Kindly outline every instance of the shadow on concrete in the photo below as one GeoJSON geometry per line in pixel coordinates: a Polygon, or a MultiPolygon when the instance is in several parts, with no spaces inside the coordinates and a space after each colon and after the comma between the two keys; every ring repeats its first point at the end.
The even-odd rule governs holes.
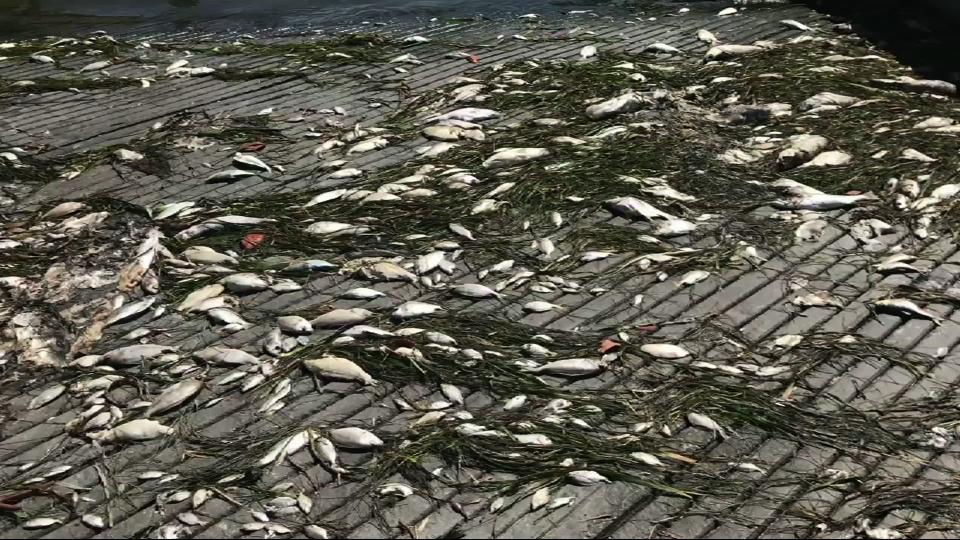
{"type": "Polygon", "coordinates": [[[884,50],[896,56],[899,61],[912,67],[924,77],[947,80],[954,83],[960,83],[960,38],[960,0],[801,0],[804,4],[832,17],[838,22],[850,22],[857,33],[884,50]]]}

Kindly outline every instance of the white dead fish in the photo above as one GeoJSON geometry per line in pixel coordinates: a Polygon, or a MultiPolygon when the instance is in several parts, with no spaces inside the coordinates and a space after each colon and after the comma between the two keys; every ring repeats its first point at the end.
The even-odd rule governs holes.
{"type": "Polygon", "coordinates": [[[363,170],[355,168],[345,168],[334,172],[329,175],[329,178],[334,179],[358,178],[364,174],[363,170]]]}
{"type": "Polygon", "coordinates": [[[655,456],[651,454],[644,452],[634,452],[629,455],[634,459],[650,466],[654,466],[661,467],[665,465],[655,456]]]}
{"type": "Polygon", "coordinates": [[[503,148],[498,150],[490,157],[482,163],[482,167],[491,169],[514,165],[545,157],[551,154],[547,148],[503,148]]]}
{"type": "Polygon", "coordinates": [[[103,518],[95,514],[85,514],[81,516],[81,522],[93,529],[97,530],[101,530],[105,528],[106,524],[103,518]]]}
{"type": "Polygon", "coordinates": [[[462,108],[434,117],[433,120],[458,120],[468,122],[480,122],[501,117],[501,113],[491,109],[475,108],[462,108]]]}
{"type": "Polygon", "coordinates": [[[490,288],[480,284],[462,284],[456,286],[451,289],[453,293],[463,297],[480,299],[489,298],[502,298],[503,295],[490,288]]]}
{"type": "Polygon", "coordinates": [[[507,400],[503,406],[503,409],[509,411],[518,409],[526,403],[527,399],[527,395],[517,395],[507,400]]]}
{"type": "Polygon", "coordinates": [[[676,345],[668,344],[645,344],[640,347],[641,351],[657,358],[670,359],[678,359],[690,356],[690,352],[683,348],[676,345]]]}
{"type": "Polygon", "coordinates": [[[719,39],[711,32],[705,29],[698,29],[696,36],[699,41],[704,42],[708,44],[713,45],[719,42],[719,39]]]}
{"type": "Polygon", "coordinates": [[[595,104],[588,106],[585,113],[590,120],[600,120],[627,113],[634,112],[640,109],[644,102],[643,98],[638,94],[634,92],[629,92],[620,96],[595,104]]]}
{"type": "Polygon", "coordinates": [[[245,365],[255,365],[260,363],[257,357],[242,350],[220,346],[213,346],[194,352],[193,356],[207,363],[218,365],[230,366],[245,365]]]}
{"type": "Polygon", "coordinates": [[[103,361],[109,363],[127,366],[136,365],[165,353],[174,352],[176,348],[167,346],[150,344],[143,344],[123,347],[108,352],[103,355],[103,361]]]}
{"type": "Polygon", "coordinates": [[[302,206],[305,208],[311,207],[320,204],[338,199],[351,191],[347,189],[336,189],[323,192],[313,197],[306,203],[302,206]]]}
{"type": "Polygon", "coordinates": [[[660,219],[671,220],[676,218],[641,200],[631,197],[621,197],[608,200],[604,202],[604,207],[613,214],[627,219],[636,220],[643,219],[649,221],[656,219],[660,219]]]}
{"type": "Polygon", "coordinates": [[[663,221],[654,228],[653,233],[654,235],[669,238],[685,235],[690,233],[696,230],[697,226],[696,224],[686,220],[680,219],[668,219],[670,220],[663,221]]]}
{"type": "Polygon", "coordinates": [[[313,332],[313,328],[310,322],[302,317],[298,316],[281,316],[276,319],[277,324],[281,331],[292,334],[308,334],[313,332]]]}
{"type": "Polygon", "coordinates": [[[690,286],[705,280],[711,275],[710,272],[701,270],[694,270],[687,273],[677,282],[676,286],[681,287],[690,286]]]}
{"type": "Polygon", "coordinates": [[[56,524],[63,524],[63,519],[47,518],[34,518],[23,523],[22,527],[27,530],[30,530],[46,528],[56,524]]]}
{"type": "Polygon", "coordinates": [[[189,311],[194,307],[206,300],[220,296],[224,290],[224,286],[220,284],[212,284],[203,287],[190,293],[177,308],[178,311],[189,311]]]}
{"type": "Polygon", "coordinates": [[[205,181],[207,183],[234,182],[241,179],[256,176],[255,172],[247,170],[235,169],[226,169],[228,170],[219,171],[208,176],[205,181]]]}
{"type": "Polygon", "coordinates": [[[813,96],[802,102],[799,106],[800,110],[807,110],[814,109],[826,106],[845,107],[854,104],[860,100],[854,97],[828,92],[822,92],[813,96]]]}
{"type": "Polygon", "coordinates": [[[294,454],[303,448],[307,445],[312,435],[312,430],[302,430],[277,442],[256,464],[262,467],[277,462],[282,462],[286,457],[294,454]]]}
{"type": "Polygon", "coordinates": [[[392,317],[399,319],[403,319],[432,314],[444,309],[442,306],[418,301],[408,301],[401,305],[395,310],[392,313],[392,317]]]}
{"type": "Polygon", "coordinates": [[[543,301],[532,301],[524,304],[523,309],[524,311],[532,313],[541,313],[549,311],[556,309],[562,308],[562,306],[543,301]]]}
{"type": "Polygon", "coordinates": [[[345,358],[327,355],[320,358],[305,360],[303,364],[306,369],[315,376],[328,379],[352,382],[359,382],[365,385],[373,385],[377,384],[373,377],[354,362],[345,358]]]}
{"type": "Polygon", "coordinates": [[[55,59],[49,56],[36,53],[29,55],[29,59],[31,62],[40,63],[52,64],[56,63],[55,59]]]}
{"type": "Polygon", "coordinates": [[[458,223],[449,223],[448,227],[450,231],[464,238],[471,240],[475,240],[472,232],[462,225],[458,223]]]}
{"type": "Polygon", "coordinates": [[[911,318],[917,318],[931,320],[934,324],[938,326],[942,324],[943,320],[942,318],[932,313],[921,308],[916,304],[910,300],[899,298],[901,299],[885,299],[874,301],[874,306],[880,311],[891,313],[902,317],[911,318]]]}
{"type": "Polygon", "coordinates": [[[44,406],[50,403],[56,399],[66,391],[67,387],[63,385],[56,385],[46,389],[30,401],[27,407],[27,410],[34,410],[44,406]]]}
{"type": "Polygon", "coordinates": [[[46,212],[42,216],[43,219],[57,219],[87,208],[86,204],[79,202],[65,202],[59,204],[46,212]]]}
{"type": "Polygon", "coordinates": [[[82,72],[93,71],[97,71],[112,65],[110,61],[105,60],[91,63],[84,66],[78,71],[82,72]]]}
{"type": "Polygon", "coordinates": [[[758,46],[752,45],[727,44],[717,45],[710,48],[705,54],[706,60],[721,60],[758,52],[764,49],[758,46]]]}
{"type": "Polygon", "coordinates": [[[113,311],[103,324],[107,326],[130,319],[143,313],[149,309],[156,302],[156,297],[151,296],[130,304],[127,304],[113,311]]]}
{"type": "Polygon", "coordinates": [[[353,427],[342,428],[334,429],[329,432],[329,439],[337,446],[350,449],[367,450],[380,447],[384,444],[382,440],[374,434],[364,429],[353,427]]]}
{"type": "Polygon", "coordinates": [[[545,487],[535,492],[531,500],[531,511],[536,511],[545,506],[549,502],[550,498],[550,493],[549,488],[545,487]]]}
{"type": "Polygon", "coordinates": [[[272,173],[271,167],[255,156],[238,152],[233,156],[233,162],[235,166],[243,168],[248,168],[262,171],[269,174],[272,173]]]}
{"type": "Polygon", "coordinates": [[[548,238],[540,238],[534,241],[533,246],[545,257],[549,257],[555,250],[555,246],[553,242],[548,238]]]}
{"type": "Polygon", "coordinates": [[[370,318],[373,314],[371,311],[360,308],[353,308],[349,309],[334,309],[317,317],[311,321],[312,325],[316,328],[334,328],[358,324],[370,318]]]}
{"type": "Polygon", "coordinates": [[[310,524],[303,528],[303,532],[305,536],[311,539],[322,540],[326,540],[330,538],[329,534],[326,529],[317,525],[310,524]]]}
{"type": "Polygon", "coordinates": [[[584,358],[574,358],[554,361],[530,370],[528,372],[549,375],[568,377],[578,377],[595,375],[603,370],[603,366],[592,360],[584,358]]]}
{"type": "Polygon", "coordinates": [[[538,447],[548,447],[554,445],[551,439],[545,435],[533,433],[535,434],[517,434],[512,437],[522,445],[538,447]]]}
{"type": "Polygon", "coordinates": [[[933,158],[922,153],[912,148],[908,148],[903,150],[900,156],[901,159],[930,163],[938,161],[937,159],[933,158]]]}
{"type": "Polygon", "coordinates": [[[440,385],[441,393],[451,402],[457,405],[463,405],[464,401],[463,395],[460,390],[456,386],[449,384],[444,383],[440,385]]]}
{"type": "Polygon", "coordinates": [[[852,156],[845,152],[834,150],[818,153],[814,158],[800,165],[799,168],[837,166],[841,166],[849,164],[852,160],[852,156]]]}
{"type": "Polygon", "coordinates": [[[612,483],[609,479],[602,475],[594,471],[588,470],[575,470],[577,471],[572,471],[567,474],[567,480],[571,483],[578,486],[589,486],[601,483],[612,483]]]}
{"type": "Polygon", "coordinates": [[[670,45],[661,42],[657,42],[652,44],[648,45],[644,48],[644,52],[648,52],[668,54],[682,54],[682,51],[679,49],[670,45]]]}
{"type": "Polygon", "coordinates": [[[795,234],[796,239],[802,241],[814,241],[818,240],[823,232],[829,225],[827,221],[819,219],[814,219],[803,223],[796,229],[795,234]]]}
{"type": "Polygon", "coordinates": [[[111,429],[99,432],[89,434],[92,439],[105,443],[120,442],[137,442],[150,440],[173,433],[174,429],[164,425],[156,421],[145,419],[138,419],[120,425],[111,429]]]}
{"type": "Polygon", "coordinates": [[[723,438],[728,437],[721,426],[708,416],[698,413],[692,412],[687,415],[688,422],[693,426],[703,428],[713,432],[723,438]]]}
{"type": "Polygon", "coordinates": [[[843,309],[844,305],[842,301],[838,298],[825,291],[819,291],[815,293],[811,293],[794,297],[790,302],[801,307],[834,307],[843,309]]]}
{"type": "Polygon", "coordinates": [[[875,196],[871,194],[853,195],[812,194],[800,197],[795,197],[791,199],[774,201],[771,205],[779,209],[824,211],[851,207],[862,201],[875,200],[875,196]]]}
{"type": "Polygon", "coordinates": [[[162,413],[175,408],[181,405],[194,397],[203,388],[203,382],[197,379],[192,378],[188,378],[172,385],[159,394],[152,402],[143,415],[147,418],[153,415],[162,413]]]}
{"type": "Polygon", "coordinates": [[[592,45],[587,45],[580,49],[579,54],[583,59],[587,59],[596,55],[598,51],[596,47],[592,45]]]}
{"type": "Polygon", "coordinates": [[[445,252],[441,251],[434,251],[418,257],[416,264],[416,269],[418,274],[425,275],[431,272],[440,266],[441,262],[445,259],[445,252]]]}
{"type": "Polygon", "coordinates": [[[340,295],[341,298],[357,300],[367,300],[385,296],[386,294],[375,289],[359,287],[348,290],[340,295]]]}
{"type": "Polygon", "coordinates": [[[807,32],[812,30],[812,28],[798,21],[790,19],[784,19],[779,22],[783,25],[803,32],[807,32]]]}
{"type": "Polygon", "coordinates": [[[379,486],[378,493],[381,496],[393,496],[402,499],[408,497],[414,493],[414,489],[405,484],[399,483],[390,483],[379,486]]]}

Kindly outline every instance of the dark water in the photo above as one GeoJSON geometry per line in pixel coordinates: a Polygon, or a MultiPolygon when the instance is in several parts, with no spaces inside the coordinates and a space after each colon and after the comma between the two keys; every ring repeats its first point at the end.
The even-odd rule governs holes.
{"type": "Polygon", "coordinates": [[[556,14],[573,9],[594,9],[600,11],[625,11],[626,7],[641,8],[646,4],[684,4],[667,0],[97,0],[0,0],[0,37],[34,37],[39,35],[72,34],[101,28],[115,34],[169,32],[188,30],[224,31],[231,30],[293,29],[311,27],[329,28],[364,21],[389,22],[483,16],[492,17],[513,16],[527,13],[556,14]]]}

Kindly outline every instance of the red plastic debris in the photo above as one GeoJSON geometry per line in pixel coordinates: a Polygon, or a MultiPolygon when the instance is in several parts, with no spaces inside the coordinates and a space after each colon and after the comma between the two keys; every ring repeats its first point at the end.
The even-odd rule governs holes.
{"type": "Polygon", "coordinates": [[[241,146],[241,151],[252,152],[260,152],[266,147],[265,143],[258,141],[254,141],[241,146]]]}
{"type": "Polygon", "coordinates": [[[604,339],[601,343],[599,347],[599,352],[602,354],[606,354],[610,352],[616,351],[622,347],[622,343],[609,339],[604,339]]]}
{"type": "Polygon", "coordinates": [[[659,330],[659,326],[656,324],[648,324],[646,325],[641,325],[636,327],[637,331],[642,334],[651,334],[659,330]]]}
{"type": "Polygon", "coordinates": [[[470,63],[477,64],[481,63],[480,62],[480,58],[476,55],[470,55],[467,59],[470,63]]]}
{"type": "Polygon", "coordinates": [[[258,248],[266,238],[266,235],[262,233],[249,233],[242,239],[241,244],[245,250],[253,250],[258,248]]]}

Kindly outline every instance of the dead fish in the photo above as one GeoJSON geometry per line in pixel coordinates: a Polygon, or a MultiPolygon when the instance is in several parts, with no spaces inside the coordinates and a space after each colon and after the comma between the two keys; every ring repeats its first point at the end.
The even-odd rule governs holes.
{"type": "Polygon", "coordinates": [[[433,251],[433,252],[420,256],[416,262],[416,269],[418,274],[423,275],[428,274],[440,266],[445,257],[445,253],[442,251],[433,251]]]}
{"type": "Polygon", "coordinates": [[[690,352],[679,346],[670,344],[645,344],[640,347],[641,351],[657,358],[670,359],[678,359],[690,356],[690,352]]]}
{"type": "Polygon", "coordinates": [[[654,228],[653,233],[654,235],[669,238],[686,235],[696,230],[697,226],[696,224],[682,219],[667,219],[669,220],[663,221],[654,228]]]}
{"type": "Polygon", "coordinates": [[[921,270],[908,263],[896,261],[887,263],[887,262],[874,265],[877,272],[886,275],[892,274],[915,273],[923,273],[921,270]]]}
{"type": "Polygon", "coordinates": [[[445,309],[441,306],[417,301],[408,301],[401,305],[393,311],[392,316],[397,319],[403,319],[432,314],[445,309]]]}
{"type": "Polygon", "coordinates": [[[326,529],[317,525],[310,524],[303,528],[303,532],[305,536],[312,539],[321,540],[326,540],[330,538],[329,534],[326,529]]]}
{"type": "Polygon", "coordinates": [[[646,46],[643,50],[644,52],[648,52],[668,54],[682,54],[682,51],[679,49],[670,45],[661,42],[657,42],[646,46]]]}
{"type": "Polygon", "coordinates": [[[93,529],[98,530],[102,530],[106,526],[105,522],[102,517],[95,514],[85,514],[81,516],[81,522],[93,529]]]}
{"type": "Polygon", "coordinates": [[[762,47],[751,45],[728,44],[716,45],[710,48],[705,54],[705,60],[720,60],[727,59],[754,53],[764,50],[762,47]]]}
{"type": "Polygon", "coordinates": [[[303,205],[304,208],[308,208],[320,204],[341,198],[352,190],[346,189],[336,189],[334,190],[326,191],[311,198],[308,202],[303,205]]]}
{"type": "Polygon", "coordinates": [[[233,164],[240,168],[245,168],[259,170],[269,174],[272,173],[271,167],[255,156],[238,152],[233,157],[233,164]]]}
{"type": "Polygon", "coordinates": [[[337,446],[350,449],[363,450],[367,450],[380,447],[384,444],[382,440],[374,434],[369,431],[360,428],[352,427],[334,429],[329,432],[329,439],[337,446]]]}
{"type": "Polygon", "coordinates": [[[811,293],[794,297],[790,302],[801,307],[834,307],[843,309],[844,305],[842,301],[838,298],[825,291],[819,291],[815,293],[811,293]]]}
{"type": "Polygon", "coordinates": [[[798,21],[790,19],[784,19],[779,22],[783,25],[803,32],[807,32],[812,30],[812,28],[798,21]]]}
{"type": "Polygon", "coordinates": [[[692,426],[704,428],[717,434],[722,438],[726,438],[727,436],[725,432],[721,426],[708,416],[698,413],[692,412],[687,414],[687,420],[692,426]]]}
{"type": "Polygon", "coordinates": [[[87,208],[86,204],[79,202],[65,202],[59,204],[46,212],[42,216],[43,219],[57,219],[87,208]]]}
{"type": "Polygon", "coordinates": [[[103,360],[109,363],[127,366],[136,365],[165,353],[177,351],[175,347],[150,344],[142,344],[123,347],[108,352],[103,355],[103,360]]]}
{"type": "Polygon", "coordinates": [[[542,301],[532,301],[524,304],[523,309],[524,311],[532,313],[541,313],[549,311],[556,309],[562,308],[564,306],[553,304],[548,302],[542,301]]]}
{"type": "Polygon", "coordinates": [[[480,299],[489,298],[496,298],[501,299],[503,295],[490,288],[480,284],[463,284],[455,286],[451,290],[453,293],[463,297],[480,299]]]}
{"type": "Polygon", "coordinates": [[[845,152],[834,150],[818,153],[813,159],[800,165],[799,168],[834,166],[841,166],[849,164],[852,160],[852,156],[845,152]]]}
{"type": "Polygon", "coordinates": [[[538,367],[528,370],[529,372],[550,375],[568,377],[578,377],[594,375],[603,371],[603,367],[595,361],[584,358],[574,358],[554,361],[538,367]]]}
{"type": "Polygon", "coordinates": [[[27,407],[27,410],[34,410],[44,406],[50,403],[56,399],[66,391],[67,387],[63,385],[56,385],[46,389],[30,401],[27,407]]]}
{"type": "Polygon", "coordinates": [[[356,300],[367,300],[385,296],[385,293],[373,289],[360,287],[351,289],[345,292],[340,295],[341,298],[356,300]]]}
{"type": "Polygon", "coordinates": [[[311,321],[312,325],[316,328],[334,328],[358,324],[368,319],[373,316],[372,312],[368,310],[360,308],[352,308],[350,309],[335,309],[319,316],[311,321]]]}
{"type": "Polygon", "coordinates": [[[699,29],[696,35],[697,39],[708,44],[713,45],[719,42],[719,39],[711,32],[705,29],[699,29]]]}
{"type": "Polygon", "coordinates": [[[151,440],[165,435],[172,434],[175,430],[156,421],[145,419],[138,419],[120,425],[111,429],[99,432],[89,434],[90,438],[103,443],[122,442],[137,442],[151,440]]]}
{"type": "Polygon", "coordinates": [[[309,334],[313,332],[313,328],[309,321],[299,316],[282,316],[277,318],[277,324],[281,331],[292,334],[309,334]]]}
{"type": "Polygon", "coordinates": [[[235,169],[229,169],[216,172],[208,176],[205,180],[206,183],[224,183],[234,182],[241,179],[256,176],[255,172],[247,170],[235,169]]]}
{"type": "Polygon", "coordinates": [[[555,246],[553,242],[548,238],[540,238],[534,241],[533,246],[536,249],[545,257],[549,257],[555,250],[555,246]]]}
{"type": "Polygon", "coordinates": [[[545,487],[535,492],[531,500],[531,511],[536,511],[545,506],[549,502],[550,498],[550,493],[549,488],[545,487]]]}
{"type": "Polygon", "coordinates": [[[903,159],[928,163],[939,161],[912,148],[909,148],[902,151],[900,158],[903,159]]]}
{"type": "Polygon", "coordinates": [[[880,311],[891,313],[902,317],[911,318],[915,317],[930,320],[939,327],[943,322],[942,318],[932,313],[921,308],[916,304],[908,299],[885,299],[874,301],[874,306],[880,311]]]}
{"type": "Polygon", "coordinates": [[[598,51],[596,47],[592,45],[587,45],[580,49],[579,54],[583,59],[587,59],[596,55],[598,51]]]}
{"type": "Polygon", "coordinates": [[[585,112],[586,116],[592,120],[600,120],[627,113],[634,112],[640,109],[645,102],[639,93],[629,92],[620,96],[595,104],[588,106],[585,112]]]}
{"type": "Polygon", "coordinates": [[[153,415],[162,413],[175,408],[193,398],[202,389],[203,385],[202,381],[192,378],[188,378],[172,385],[158,395],[144,413],[144,417],[148,418],[153,415]]]}
{"type": "Polygon", "coordinates": [[[803,223],[796,229],[795,234],[796,239],[800,241],[814,241],[818,240],[823,232],[829,224],[827,221],[819,219],[814,219],[803,223]]]}
{"type": "Polygon", "coordinates": [[[220,346],[213,346],[194,352],[193,356],[209,364],[230,366],[243,365],[255,365],[260,363],[259,359],[255,356],[242,350],[220,346]]]}
{"type": "Polygon", "coordinates": [[[501,113],[490,109],[476,108],[461,108],[442,115],[434,117],[433,120],[458,120],[468,122],[480,122],[501,117],[501,113]]]}
{"type": "Polygon", "coordinates": [[[82,72],[93,71],[97,71],[112,65],[110,61],[105,60],[91,63],[84,66],[78,71],[82,72]]]}
{"type": "Polygon", "coordinates": [[[548,156],[551,153],[545,148],[501,148],[490,157],[482,163],[482,167],[490,169],[504,167],[526,162],[548,156]]]}
{"type": "Polygon", "coordinates": [[[694,270],[685,274],[677,283],[676,287],[681,287],[690,286],[705,280],[711,275],[710,272],[701,270],[694,270]]]}
{"type": "Polygon", "coordinates": [[[656,219],[674,220],[675,217],[660,210],[648,203],[632,197],[621,197],[608,200],[604,202],[604,206],[613,214],[627,219],[636,220],[643,219],[649,221],[656,219]]]}
{"type": "Polygon", "coordinates": [[[829,142],[826,138],[818,135],[804,133],[792,136],[788,140],[789,146],[778,154],[777,163],[781,169],[790,169],[802,164],[821,152],[828,146],[829,142]]]}
{"type": "Polygon", "coordinates": [[[307,445],[312,435],[312,431],[308,429],[298,432],[277,442],[257,463],[258,466],[265,466],[277,462],[281,462],[296,453],[307,445]]]}
{"type": "Polygon", "coordinates": [[[857,195],[841,195],[819,194],[813,194],[800,197],[795,197],[791,199],[774,201],[771,206],[780,209],[824,211],[851,207],[862,201],[869,200],[876,200],[875,196],[871,194],[857,195]]]}
{"type": "Polygon", "coordinates": [[[358,365],[350,360],[340,357],[327,355],[316,359],[304,360],[304,367],[311,373],[316,376],[328,379],[352,382],[359,382],[365,385],[375,385],[378,383],[369,374],[358,365]]]}
{"type": "Polygon", "coordinates": [[[857,98],[838,94],[830,92],[822,92],[813,96],[802,102],[799,106],[800,110],[807,110],[814,109],[826,106],[845,107],[854,104],[860,100],[857,98]]]}
{"type": "Polygon", "coordinates": [[[543,447],[549,447],[553,445],[553,443],[551,439],[545,435],[533,433],[535,434],[517,434],[512,437],[519,443],[526,446],[543,447]]]}
{"type": "Polygon", "coordinates": [[[472,232],[462,225],[458,223],[450,223],[448,226],[449,230],[457,235],[470,240],[475,240],[472,232]]]}
{"type": "Polygon", "coordinates": [[[457,405],[463,405],[464,401],[463,396],[461,392],[456,386],[449,384],[444,383],[440,385],[441,393],[451,402],[457,405]]]}
{"type": "Polygon", "coordinates": [[[346,155],[349,155],[357,153],[362,153],[380,149],[387,147],[389,144],[389,140],[382,136],[378,136],[373,138],[362,141],[354,145],[346,151],[346,155]]]}
{"type": "Polygon", "coordinates": [[[503,410],[509,411],[518,409],[526,403],[527,399],[527,395],[517,395],[507,400],[503,406],[503,410]]]}
{"type": "Polygon", "coordinates": [[[151,296],[140,300],[131,304],[127,304],[113,311],[104,323],[107,326],[130,319],[141,314],[149,309],[156,302],[156,297],[151,296]]]}
{"type": "Polygon", "coordinates": [[[216,308],[212,308],[206,312],[207,316],[214,322],[222,324],[231,328],[236,328],[240,329],[249,327],[250,323],[246,322],[237,312],[227,308],[220,307],[216,308]]]}
{"type": "Polygon", "coordinates": [[[371,231],[369,227],[361,226],[345,223],[325,221],[318,221],[308,226],[304,231],[309,234],[314,234],[332,236],[357,235],[371,231]]]}
{"type": "Polygon", "coordinates": [[[44,55],[38,53],[34,53],[29,56],[29,61],[37,63],[42,63],[53,64],[57,62],[50,56],[44,55]]]}
{"type": "Polygon", "coordinates": [[[30,530],[46,528],[56,524],[63,524],[63,519],[47,518],[34,518],[23,523],[22,527],[25,529],[30,530]]]}
{"type": "Polygon", "coordinates": [[[612,483],[609,479],[602,475],[594,471],[588,470],[577,470],[567,473],[567,480],[571,483],[578,486],[589,486],[601,483],[612,483]]]}

